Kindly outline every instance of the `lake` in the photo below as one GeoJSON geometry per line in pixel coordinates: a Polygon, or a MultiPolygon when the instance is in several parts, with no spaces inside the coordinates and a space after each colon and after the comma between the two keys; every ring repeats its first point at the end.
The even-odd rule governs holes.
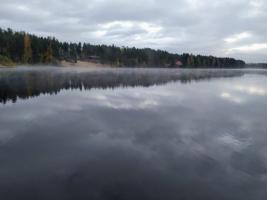
{"type": "Polygon", "coordinates": [[[62,199],[71,200],[89,199],[96,200],[188,200],[194,199],[217,200],[265,200],[267,196],[267,70],[185,69],[98,69],[38,67],[22,67],[14,69],[0,69],[0,199],[7,200],[40,200],[62,199]]]}

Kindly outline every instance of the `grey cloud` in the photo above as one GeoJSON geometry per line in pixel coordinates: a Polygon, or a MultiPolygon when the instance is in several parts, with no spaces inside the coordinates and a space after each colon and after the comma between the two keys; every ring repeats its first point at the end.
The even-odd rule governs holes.
{"type": "Polygon", "coordinates": [[[122,46],[130,46],[159,48],[173,52],[180,53],[186,52],[222,56],[228,56],[245,59],[248,62],[267,62],[267,49],[260,49],[251,53],[239,51],[230,53],[229,49],[256,44],[267,43],[266,35],[267,31],[266,23],[267,19],[265,12],[267,8],[267,3],[263,0],[205,0],[201,1],[191,0],[150,0],[146,1],[140,0],[131,1],[115,0],[94,0],[90,1],[84,0],[70,0],[64,1],[40,0],[36,1],[30,0],[26,0],[22,2],[18,0],[0,0],[1,5],[0,10],[0,26],[4,28],[10,27],[16,30],[23,30],[41,35],[48,35],[55,36],[61,40],[74,41],[81,41],[95,43],[115,44],[122,46]],[[244,32],[251,32],[251,37],[228,44],[225,39],[244,32]],[[121,24],[115,26],[105,27],[108,24],[118,22],[121,24]],[[127,26],[127,23],[132,23],[132,26],[127,26]]]}

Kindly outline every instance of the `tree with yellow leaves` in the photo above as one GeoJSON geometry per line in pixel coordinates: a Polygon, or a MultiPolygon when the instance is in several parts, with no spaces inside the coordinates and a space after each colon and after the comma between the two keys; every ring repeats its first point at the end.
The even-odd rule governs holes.
{"type": "Polygon", "coordinates": [[[46,52],[44,54],[44,63],[51,63],[53,58],[53,52],[51,43],[50,43],[47,48],[46,52]]]}
{"type": "Polygon", "coordinates": [[[25,34],[24,37],[24,48],[23,57],[23,61],[24,63],[28,63],[31,62],[32,58],[32,51],[31,44],[31,40],[28,34],[25,34]]]}

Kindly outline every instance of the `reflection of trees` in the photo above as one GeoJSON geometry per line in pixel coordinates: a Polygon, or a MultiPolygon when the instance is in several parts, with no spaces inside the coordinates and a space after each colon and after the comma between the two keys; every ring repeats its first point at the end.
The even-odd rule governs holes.
{"type": "Polygon", "coordinates": [[[115,70],[83,72],[65,72],[54,70],[24,70],[17,72],[15,71],[1,72],[0,77],[0,102],[5,103],[8,101],[16,102],[17,98],[25,99],[43,94],[56,94],[63,89],[72,89],[89,90],[93,88],[101,88],[130,87],[141,86],[145,87],[163,84],[172,81],[179,81],[183,83],[187,83],[194,81],[222,77],[227,77],[240,76],[244,73],[241,71],[214,70],[186,71],[178,72],[180,71],[165,70],[161,71],[143,70],[115,70]]]}

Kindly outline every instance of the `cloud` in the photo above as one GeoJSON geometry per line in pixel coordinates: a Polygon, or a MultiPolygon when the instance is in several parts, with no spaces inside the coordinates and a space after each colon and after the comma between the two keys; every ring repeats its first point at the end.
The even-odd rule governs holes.
{"type": "Polygon", "coordinates": [[[148,47],[167,50],[171,52],[180,53],[187,52],[191,53],[221,56],[229,56],[243,59],[249,62],[267,62],[267,52],[265,51],[267,29],[266,24],[267,17],[266,13],[267,7],[267,2],[263,0],[204,0],[200,1],[196,0],[137,0],[133,1],[125,0],[60,0],[56,1],[48,0],[41,0],[37,1],[31,0],[26,0],[22,3],[18,0],[1,0],[0,15],[0,26],[4,28],[10,27],[16,30],[23,30],[40,35],[51,35],[63,40],[76,42],[81,41],[96,44],[102,43],[107,44],[114,44],[120,46],[125,46],[148,47]]]}
{"type": "Polygon", "coordinates": [[[241,32],[243,33],[236,34],[230,37],[224,39],[225,42],[230,43],[234,43],[244,39],[248,38],[252,36],[251,33],[247,32],[241,32]]]}
{"type": "Polygon", "coordinates": [[[267,50],[267,43],[253,43],[255,44],[250,44],[242,46],[240,46],[228,49],[228,53],[235,52],[249,52],[247,53],[258,51],[267,50]]]}

